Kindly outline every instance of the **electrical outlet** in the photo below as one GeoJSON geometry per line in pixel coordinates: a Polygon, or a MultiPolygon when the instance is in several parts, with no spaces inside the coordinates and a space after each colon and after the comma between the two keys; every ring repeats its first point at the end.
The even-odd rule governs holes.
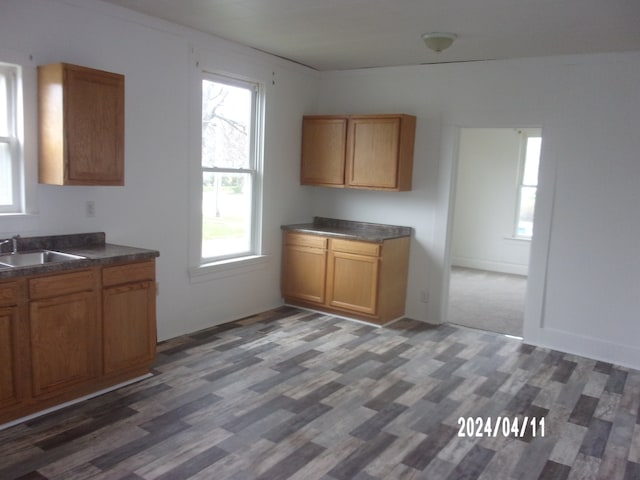
{"type": "Polygon", "coordinates": [[[421,293],[420,298],[422,303],[428,303],[429,301],[429,292],[425,290],[422,290],[421,293]]]}
{"type": "Polygon", "coordinates": [[[95,202],[91,200],[87,201],[86,201],[85,207],[86,211],[86,217],[90,218],[95,217],[95,202]]]}

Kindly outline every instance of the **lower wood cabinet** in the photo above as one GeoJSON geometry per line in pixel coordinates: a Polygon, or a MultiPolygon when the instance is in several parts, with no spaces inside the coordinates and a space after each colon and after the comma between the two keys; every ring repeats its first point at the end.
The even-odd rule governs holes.
{"type": "Polygon", "coordinates": [[[68,389],[74,385],[89,381],[100,374],[99,354],[100,350],[100,320],[98,307],[99,291],[96,268],[28,279],[29,293],[29,322],[32,394],[34,397],[53,396],[68,389]]]}
{"type": "Polygon", "coordinates": [[[283,272],[287,273],[282,275],[282,292],[285,297],[321,304],[325,302],[327,239],[322,237],[302,234],[288,233],[285,237],[285,247],[283,253],[283,272]]]}
{"type": "Polygon", "coordinates": [[[20,397],[18,387],[19,372],[17,370],[18,359],[17,358],[17,349],[15,345],[15,333],[17,321],[17,311],[16,307],[0,307],[0,408],[8,405],[12,405],[19,401],[20,397]]]}
{"type": "Polygon", "coordinates": [[[99,353],[100,349],[100,319],[98,315],[98,298],[96,290],[29,302],[30,303],[29,314],[31,363],[32,369],[32,393],[34,397],[54,395],[74,385],[86,382],[97,377],[100,373],[99,353]]]}
{"type": "Polygon", "coordinates": [[[103,269],[103,316],[104,320],[103,335],[104,373],[109,374],[147,366],[155,358],[156,346],[155,277],[155,270],[153,261],[127,265],[110,267],[103,269]]]}
{"type": "Polygon", "coordinates": [[[25,347],[25,325],[22,321],[25,301],[23,281],[0,282],[0,410],[16,408],[28,395],[29,384],[25,372],[25,366],[29,359],[24,357],[25,347]]]}
{"type": "Polygon", "coordinates": [[[103,267],[96,267],[0,282],[0,424],[111,386],[147,373],[156,353],[155,259],[103,267]]]}
{"type": "Polygon", "coordinates": [[[376,315],[378,302],[379,256],[379,244],[331,239],[331,248],[328,259],[328,275],[327,279],[328,291],[328,305],[335,308],[344,309],[371,315],[376,315]]]}
{"type": "Polygon", "coordinates": [[[380,243],[330,238],[318,235],[295,232],[285,232],[283,245],[282,292],[287,303],[340,314],[379,324],[384,324],[403,315],[406,295],[410,237],[391,238],[380,243]]]}

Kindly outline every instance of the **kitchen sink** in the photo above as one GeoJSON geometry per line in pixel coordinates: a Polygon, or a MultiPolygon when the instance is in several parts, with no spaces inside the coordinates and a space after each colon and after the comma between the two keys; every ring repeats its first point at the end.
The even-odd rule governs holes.
{"type": "Polygon", "coordinates": [[[67,261],[85,259],[83,256],[65,253],[49,250],[39,250],[37,251],[21,252],[13,254],[0,255],[0,267],[15,267],[32,266],[63,262],[67,261]]]}

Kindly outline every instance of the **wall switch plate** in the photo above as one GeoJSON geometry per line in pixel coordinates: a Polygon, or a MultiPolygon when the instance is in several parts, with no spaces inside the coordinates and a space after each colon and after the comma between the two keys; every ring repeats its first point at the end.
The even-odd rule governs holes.
{"type": "Polygon", "coordinates": [[[91,200],[87,201],[86,200],[85,209],[86,213],[86,217],[90,218],[95,217],[95,202],[91,200]]]}

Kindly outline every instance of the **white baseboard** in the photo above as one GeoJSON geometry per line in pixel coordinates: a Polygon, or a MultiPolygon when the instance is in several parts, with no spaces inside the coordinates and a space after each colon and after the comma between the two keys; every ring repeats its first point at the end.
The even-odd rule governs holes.
{"type": "Polygon", "coordinates": [[[537,341],[530,341],[529,336],[525,334],[524,342],[540,347],[552,349],[572,354],[618,365],[629,368],[640,369],[640,348],[604,341],[596,338],[579,335],[549,328],[541,328],[536,333],[537,341]]]}
{"type": "Polygon", "coordinates": [[[285,303],[285,305],[302,310],[338,318],[365,325],[376,328],[381,328],[386,327],[390,325],[408,317],[404,316],[400,316],[391,320],[386,323],[381,325],[370,322],[363,320],[331,312],[328,312],[307,307],[304,307],[297,305],[285,303]]]}
{"type": "Polygon", "coordinates": [[[44,415],[84,401],[101,395],[154,376],[150,373],[149,373],[118,384],[78,398],[54,406],[20,418],[0,425],[0,431],[5,429],[44,415]]]}
{"type": "Polygon", "coordinates": [[[528,265],[524,265],[490,261],[491,260],[472,259],[468,258],[452,257],[452,266],[456,266],[502,273],[528,276],[528,265]]]}

